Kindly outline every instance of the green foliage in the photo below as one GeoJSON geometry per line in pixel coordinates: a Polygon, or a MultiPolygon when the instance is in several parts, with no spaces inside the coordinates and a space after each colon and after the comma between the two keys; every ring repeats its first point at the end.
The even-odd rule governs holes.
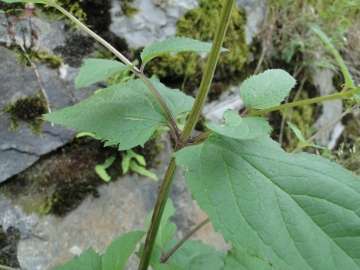
{"type": "Polygon", "coordinates": [[[122,153],[122,160],[121,165],[123,173],[123,174],[127,173],[129,169],[139,174],[150,178],[156,181],[158,181],[158,179],[156,175],[145,168],[146,164],[144,157],[136,153],[130,149],[125,152],[122,153]]]}
{"type": "MultiPolygon", "coordinates": [[[[204,125],[212,130],[190,138],[192,129],[200,115],[201,105],[192,110],[181,134],[176,119],[178,115],[191,110],[195,100],[176,90],[168,89],[156,79],[148,79],[143,72],[144,65],[153,58],[169,52],[190,51],[209,51],[210,44],[182,38],[174,38],[148,46],[142,53],[143,64],[138,70],[121,53],[116,54],[140,78],[120,83],[102,90],[79,104],[44,115],[45,120],[72,127],[84,132],[92,132],[96,138],[106,141],[105,146],[118,145],[119,150],[124,150],[122,168],[125,173],[130,169],[146,174],[144,158],[130,149],[149,140],[159,126],[169,126],[176,143],[176,149],[163,182],[155,210],[147,218],[148,237],[145,245],[141,244],[137,255],[142,257],[139,269],[147,269],[149,262],[153,269],[309,269],[360,269],[360,180],[350,172],[318,156],[307,154],[288,154],[274,141],[269,138],[270,127],[264,118],[240,117],[237,112],[228,110],[220,124],[208,122],[204,125]],[[168,220],[175,212],[172,201],[167,199],[176,168],[175,164],[185,168],[184,175],[192,196],[208,216],[213,225],[235,249],[226,255],[198,241],[171,239],[177,230],[176,225],[168,220]]],[[[230,14],[233,19],[228,28],[238,34],[225,39],[225,44],[234,54],[220,60],[220,73],[232,73],[242,66],[241,53],[235,49],[244,37],[239,24],[244,23],[243,11],[236,9],[231,14],[231,8],[235,1],[200,1],[200,8],[194,13],[187,13],[179,28],[187,23],[186,27],[210,27],[213,32],[216,27],[216,37],[223,36],[230,14]],[[221,5],[225,5],[219,22],[218,15],[221,5]],[[208,17],[209,24],[201,22],[204,15],[208,17]]],[[[296,82],[285,70],[273,69],[249,78],[241,86],[240,95],[248,109],[283,109],[285,105],[279,106],[296,82]]],[[[131,232],[114,241],[102,257],[91,249],[59,269],[124,269],[128,258],[144,234],[143,232],[131,232]]],[[[124,65],[111,61],[88,60],[77,79],[77,86],[85,86],[126,70],[124,65]],[[96,69],[101,64],[101,70],[96,69]]],[[[292,41],[282,57],[288,62],[304,44],[292,41]]],[[[204,103],[208,89],[201,87],[195,105],[204,103]]],[[[214,37],[207,30],[200,34],[200,39],[208,40],[214,37]]],[[[211,51],[208,62],[213,64],[217,62],[219,56],[211,51]]],[[[105,168],[114,161],[111,157],[100,167],[106,178],[105,168]]],[[[348,97],[356,91],[360,91],[359,89],[338,94],[340,98],[348,97]]],[[[203,85],[210,85],[212,75],[206,74],[203,85]]],[[[291,126],[303,142],[300,130],[291,126]]],[[[220,50],[221,38],[213,43],[220,50]]],[[[189,63],[196,63],[195,56],[189,63]]],[[[329,100],[324,97],[315,100],[329,100]]],[[[311,100],[301,104],[311,104],[311,100]]]]}
{"type": "Polygon", "coordinates": [[[306,142],[306,141],[302,135],[300,130],[293,124],[291,122],[287,122],[288,125],[295,134],[297,138],[298,138],[300,142],[300,146],[303,147],[308,147],[306,146],[314,147],[322,149],[326,149],[326,148],[316,145],[315,144],[306,142]]]}
{"type": "MultiPolygon", "coordinates": [[[[171,256],[167,262],[172,265],[176,265],[181,269],[195,270],[200,269],[210,269],[214,270],[219,269],[223,269],[224,263],[225,254],[218,251],[214,248],[205,244],[200,241],[187,241],[179,248],[173,256],[171,256]]],[[[176,239],[172,239],[168,244],[166,248],[170,249],[172,247],[179,241],[176,239]]]]}
{"type": "Polygon", "coordinates": [[[354,82],[352,77],[347,67],[344,62],[344,61],[338,52],[335,48],[333,44],[325,33],[316,25],[310,24],[309,27],[319,36],[329,49],[338,63],[344,76],[345,82],[345,86],[348,88],[355,88],[354,82]]]}
{"type": "Polygon", "coordinates": [[[58,266],[55,270],[125,270],[125,268],[127,261],[133,252],[136,246],[141,239],[146,233],[142,231],[134,231],[125,234],[119,237],[111,243],[108,247],[106,251],[102,256],[95,252],[91,246],[87,251],[83,253],[79,256],[75,256],[75,258],[62,266],[58,266]]]}
{"type": "Polygon", "coordinates": [[[227,110],[224,114],[223,120],[219,125],[212,122],[205,122],[205,126],[211,130],[222,135],[233,138],[247,140],[262,137],[269,134],[272,129],[265,118],[258,117],[248,118],[241,118],[238,113],[232,110],[227,110]]]}
{"type": "MultiPolygon", "coordinates": [[[[183,37],[175,37],[171,38],[165,40],[154,43],[144,48],[144,49],[141,53],[141,59],[143,60],[143,64],[145,64],[151,60],[151,59],[156,57],[160,55],[172,52],[210,52],[211,48],[211,43],[202,42],[195,40],[183,37]]],[[[222,48],[221,52],[228,51],[227,49],[222,48]]]]}
{"type": "Polygon", "coordinates": [[[278,69],[268,70],[261,74],[256,75],[249,78],[245,80],[242,84],[240,88],[240,94],[243,101],[247,108],[266,109],[280,104],[288,94],[294,86],[296,82],[294,78],[286,72],[282,70],[278,69]]]}
{"type": "Polygon", "coordinates": [[[101,256],[96,252],[94,251],[92,247],[89,247],[87,251],[83,253],[79,256],[76,256],[75,258],[64,265],[56,267],[56,270],[101,270],[102,260],[101,256]]]}
{"type": "Polygon", "coordinates": [[[109,182],[111,179],[111,177],[107,174],[106,169],[112,165],[116,158],[115,156],[110,156],[112,157],[107,158],[103,164],[99,164],[95,166],[95,171],[99,176],[100,178],[106,182],[109,182]]]}
{"type": "Polygon", "coordinates": [[[141,231],[133,231],[135,232],[130,232],[123,235],[118,238],[109,245],[103,257],[103,266],[102,270],[125,270],[125,268],[127,261],[133,252],[136,246],[145,234],[145,232],[141,231]]]}
{"type": "Polygon", "coordinates": [[[281,149],[277,143],[266,137],[253,140],[236,140],[214,134],[204,144],[183,149],[175,154],[177,164],[186,167],[185,177],[192,196],[207,214],[215,229],[221,232],[226,241],[230,241],[237,250],[251,250],[253,254],[265,258],[273,265],[282,269],[330,269],[339,268],[354,269],[360,267],[359,254],[353,248],[359,244],[358,225],[360,221],[358,210],[360,206],[360,182],[358,178],[339,166],[317,156],[306,154],[288,154],[281,149]],[[324,258],[334,258],[328,261],[324,258]]]}
{"type": "MultiPolygon", "coordinates": [[[[138,80],[133,80],[106,88],[97,94],[84,101],[73,106],[44,115],[44,119],[58,124],[65,125],[78,129],[80,131],[88,131],[94,133],[98,137],[106,141],[105,146],[119,144],[119,150],[127,150],[139,145],[143,145],[151,136],[160,124],[167,124],[168,120],[161,106],[142,81],[138,80]]],[[[190,110],[193,103],[193,99],[176,90],[171,90],[166,87],[155,79],[151,79],[152,82],[163,97],[170,110],[173,115],[177,115],[183,112],[190,110]]]]}
{"type": "Polygon", "coordinates": [[[106,60],[102,59],[87,59],[83,64],[77,77],[75,81],[75,88],[77,89],[88,86],[95,83],[100,81],[105,80],[116,73],[123,70],[127,68],[125,65],[117,61],[106,60]]]}
{"type": "Polygon", "coordinates": [[[355,67],[360,58],[360,48],[357,46],[350,46],[351,32],[357,29],[352,27],[358,24],[358,15],[360,8],[358,1],[340,0],[324,0],[320,1],[312,0],[270,0],[268,3],[269,10],[267,19],[261,37],[261,43],[266,44],[265,49],[269,59],[273,58],[281,60],[296,68],[305,67],[314,70],[314,68],[323,67],[330,68],[334,70],[338,70],[333,54],[325,47],[323,42],[313,31],[309,31],[309,24],[313,24],[321,26],[322,31],[326,34],[333,44],[346,58],[356,60],[347,62],[348,65],[353,62],[350,67],[355,67]]]}

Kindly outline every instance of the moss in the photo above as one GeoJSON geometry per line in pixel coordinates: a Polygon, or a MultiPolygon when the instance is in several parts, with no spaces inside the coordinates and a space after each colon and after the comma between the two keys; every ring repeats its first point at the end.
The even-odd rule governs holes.
{"type": "Polygon", "coordinates": [[[138,8],[130,4],[134,1],[132,0],[123,1],[125,0],[121,1],[120,5],[123,12],[126,17],[131,18],[132,18],[134,14],[135,14],[140,11],[139,10],[138,8]]]}
{"type": "Polygon", "coordinates": [[[65,42],[65,46],[59,46],[54,49],[54,52],[62,55],[64,63],[68,64],[73,67],[80,67],[82,63],[82,60],[84,56],[89,54],[92,50],[93,49],[94,39],[89,36],[75,35],[74,34],[71,38],[67,38],[65,42]]]}
{"type": "MultiPolygon", "coordinates": [[[[47,52],[43,51],[32,51],[32,50],[27,52],[27,54],[32,62],[38,62],[46,64],[48,67],[53,69],[57,68],[61,65],[62,59],[60,54],[56,55],[52,55],[47,52]]],[[[14,45],[13,49],[17,54],[17,61],[22,64],[26,66],[30,66],[31,64],[29,60],[23,51],[15,46],[14,45]]]]}
{"type": "Polygon", "coordinates": [[[19,267],[19,263],[17,259],[17,245],[20,239],[21,234],[20,230],[17,229],[13,227],[8,227],[8,228],[5,233],[3,229],[2,225],[0,225],[0,265],[5,265],[11,267],[19,267]]]}
{"type": "Polygon", "coordinates": [[[20,99],[4,108],[3,112],[10,114],[11,125],[11,129],[15,130],[18,128],[20,120],[24,121],[28,123],[30,128],[34,133],[38,134],[42,133],[40,129],[43,121],[40,117],[42,114],[46,113],[47,109],[46,110],[46,105],[43,99],[37,96],[31,96],[24,98],[20,99]]]}
{"type": "MultiPolygon", "coordinates": [[[[58,216],[62,216],[74,209],[88,196],[98,197],[99,194],[97,190],[100,185],[106,184],[96,173],[94,169],[97,164],[103,163],[105,159],[112,155],[116,155],[116,160],[107,170],[108,174],[115,180],[122,175],[121,164],[121,153],[116,148],[108,147],[103,148],[103,143],[97,140],[84,137],[73,141],[53,153],[43,157],[35,164],[27,170],[14,177],[5,183],[1,185],[0,190],[8,197],[23,208],[25,212],[30,213],[34,212],[42,216],[48,214],[53,214],[58,216]]],[[[138,147],[133,150],[144,156],[147,163],[147,168],[152,168],[157,166],[158,162],[156,157],[161,150],[161,146],[154,140],[145,143],[144,148],[138,147]]]]}
{"type": "MultiPolygon", "coordinates": [[[[233,11],[223,46],[229,49],[231,53],[222,53],[214,76],[214,82],[231,83],[229,82],[237,83],[244,79],[242,72],[244,65],[248,64],[249,60],[249,49],[245,42],[245,38],[246,12],[241,8],[235,7],[233,11]]],[[[206,60],[195,54],[186,53],[188,54],[177,54],[164,56],[154,59],[147,64],[146,70],[150,75],[154,74],[165,81],[173,81],[182,82],[186,92],[191,92],[196,85],[197,87],[206,64],[206,60]]],[[[183,36],[194,39],[206,41],[210,41],[214,36],[216,27],[218,23],[221,6],[222,1],[218,0],[200,1],[199,8],[187,11],[182,18],[180,18],[177,24],[177,36],[183,36]]]]}

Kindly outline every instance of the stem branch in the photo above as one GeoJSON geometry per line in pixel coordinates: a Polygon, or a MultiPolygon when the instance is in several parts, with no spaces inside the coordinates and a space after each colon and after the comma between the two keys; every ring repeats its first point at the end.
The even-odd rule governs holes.
{"type": "Polygon", "coordinates": [[[165,263],[172,255],[182,244],[194,234],[198,231],[210,221],[208,218],[205,220],[188,233],[185,237],[178,242],[166,255],[162,258],[161,263],[165,263]]]}

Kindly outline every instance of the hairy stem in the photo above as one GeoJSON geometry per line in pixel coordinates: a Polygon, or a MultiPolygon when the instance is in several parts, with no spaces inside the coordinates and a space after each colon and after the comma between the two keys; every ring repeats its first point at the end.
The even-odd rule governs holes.
{"type": "Polygon", "coordinates": [[[182,239],[162,258],[161,263],[165,263],[172,255],[178,248],[180,248],[183,243],[198,231],[210,221],[209,219],[206,219],[192,230],[182,239]]]}
{"type": "MultiPolygon", "coordinates": [[[[175,151],[179,151],[188,140],[200,114],[206,98],[218,59],[230,16],[232,8],[234,5],[235,0],[225,0],[221,13],[220,22],[217,27],[212,47],[210,52],[209,57],[198,93],[192,110],[188,120],[185,125],[184,130],[180,136],[180,143],[176,146],[175,151]]],[[[140,270],[147,270],[155,242],[168,196],[177,167],[174,158],[172,158],[164,178],[156,204],[146,239],[143,253],[139,267],[140,270]]]]}
{"type": "Polygon", "coordinates": [[[111,45],[98,35],[91,30],[74,16],[69,12],[64,9],[53,0],[49,0],[49,5],[53,6],[61,12],[71,20],[79,27],[104,46],[123,62],[123,63],[127,65],[132,72],[144,82],[155,97],[163,109],[170,123],[170,126],[174,133],[178,135],[178,128],[176,122],[171,113],[168,107],[163,99],[156,89],[151,83],[149,79],[144,75],[144,73],[135,66],[122,54],[118,51],[111,45]]]}

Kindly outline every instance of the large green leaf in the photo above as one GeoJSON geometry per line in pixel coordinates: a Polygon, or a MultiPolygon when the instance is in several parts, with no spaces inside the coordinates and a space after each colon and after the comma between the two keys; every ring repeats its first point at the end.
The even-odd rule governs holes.
{"type": "MultiPolygon", "coordinates": [[[[188,240],[182,244],[180,248],[176,250],[174,254],[167,260],[167,263],[178,266],[182,269],[191,270],[205,269],[214,270],[218,270],[222,269],[224,265],[224,261],[226,254],[218,251],[215,248],[205,244],[201,241],[196,241],[188,240]]],[[[171,239],[165,248],[165,254],[173,248],[179,241],[179,239],[171,239]]]]}
{"type": "Polygon", "coordinates": [[[78,75],[75,80],[75,88],[77,89],[88,86],[95,83],[100,81],[105,80],[114,74],[127,68],[127,66],[117,61],[108,60],[102,59],[87,59],[83,64],[78,75]]]}
{"type": "Polygon", "coordinates": [[[233,138],[247,140],[261,137],[269,134],[272,129],[265,118],[257,117],[241,118],[239,114],[232,110],[227,110],[224,114],[223,120],[219,125],[212,122],[205,122],[205,126],[211,130],[222,135],[233,138]]]}
{"type": "Polygon", "coordinates": [[[253,269],[260,270],[268,270],[275,269],[270,264],[263,260],[257,257],[252,256],[244,252],[241,252],[237,250],[229,250],[227,255],[225,259],[225,265],[224,270],[235,270],[233,269],[242,270],[249,270],[253,269]]]}
{"type": "MultiPolygon", "coordinates": [[[[144,83],[140,80],[133,80],[127,82],[112,86],[101,91],[88,99],[70,107],[55,111],[49,114],[44,115],[45,120],[58,124],[78,129],[80,131],[85,131],[94,133],[103,140],[107,141],[105,145],[114,145],[120,143],[119,150],[126,150],[145,143],[151,136],[157,127],[161,124],[167,124],[168,122],[166,115],[161,106],[144,83]]],[[[193,103],[193,98],[185,95],[178,90],[172,90],[167,88],[156,79],[151,79],[151,81],[165,101],[174,116],[180,113],[190,110],[193,103]]]]}
{"type": "MultiPolygon", "coordinates": [[[[173,37],[175,38],[170,38],[162,41],[156,42],[144,48],[141,53],[141,57],[143,64],[148,62],[152,59],[160,55],[172,52],[186,52],[184,51],[193,52],[210,52],[212,44],[211,43],[203,42],[183,37],[173,37]]],[[[222,47],[221,51],[229,51],[222,47]]]]}
{"type": "Polygon", "coordinates": [[[120,270],[125,269],[126,264],[129,258],[133,252],[136,246],[141,239],[146,233],[142,231],[134,231],[125,234],[119,237],[110,244],[107,249],[103,257],[103,270],[120,270]]]}
{"type": "Polygon", "coordinates": [[[72,260],[61,266],[56,267],[56,270],[102,270],[102,261],[101,257],[98,253],[94,251],[92,247],[89,247],[87,251],[83,253],[79,256],[74,256],[76,257],[72,260]]]}
{"type": "Polygon", "coordinates": [[[290,91],[294,86],[296,82],[294,78],[285,71],[280,69],[274,69],[272,70],[268,70],[261,74],[256,75],[249,78],[245,80],[242,84],[240,88],[240,95],[246,107],[251,108],[260,109],[264,109],[279,105],[284,99],[290,91]]]}
{"type": "Polygon", "coordinates": [[[250,252],[262,258],[266,258],[272,265],[282,269],[360,269],[360,179],[340,166],[317,156],[303,153],[299,154],[289,154],[283,151],[276,142],[267,137],[251,140],[238,140],[214,134],[203,144],[185,148],[174,154],[177,164],[186,167],[185,177],[192,196],[207,214],[215,229],[221,232],[226,241],[230,241],[237,250],[250,252]]]}

